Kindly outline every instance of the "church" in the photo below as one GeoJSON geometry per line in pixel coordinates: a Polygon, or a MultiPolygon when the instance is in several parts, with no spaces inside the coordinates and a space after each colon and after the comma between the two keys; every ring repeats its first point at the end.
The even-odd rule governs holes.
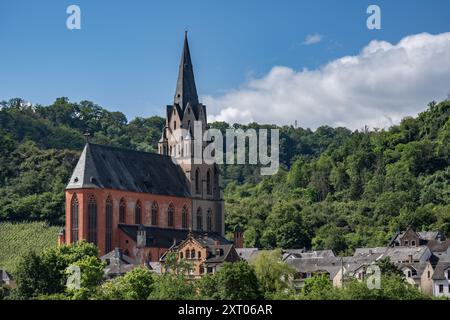
{"type": "MultiPolygon", "coordinates": [[[[199,237],[211,237],[215,243],[230,244],[231,242],[224,238],[224,203],[219,183],[220,173],[217,164],[208,164],[203,161],[182,161],[193,157],[192,149],[194,142],[194,129],[207,130],[208,126],[205,105],[199,103],[187,36],[185,33],[184,43],[173,104],[166,106],[166,120],[158,146],[158,153],[149,153],[95,144],[87,142],[65,190],[66,202],[66,221],[65,230],[59,236],[59,243],[74,243],[83,240],[96,244],[100,255],[105,255],[118,248],[126,255],[141,262],[157,262],[166,251],[193,235],[199,237]],[[180,128],[186,129],[189,134],[181,139],[172,139],[175,131],[180,128]],[[201,126],[192,126],[195,121],[201,122],[201,126]]],[[[204,148],[208,142],[202,142],[204,148]]]]}

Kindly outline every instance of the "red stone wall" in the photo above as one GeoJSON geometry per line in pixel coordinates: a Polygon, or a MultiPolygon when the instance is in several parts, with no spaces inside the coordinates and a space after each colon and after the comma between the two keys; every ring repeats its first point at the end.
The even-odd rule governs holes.
{"type": "MultiPolygon", "coordinates": [[[[126,202],[126,224],[134,224],[135,220],[135,206],[138,200],[141,202],[141,223],[145,225],[151,225],[151,207],[153,202],[156,201],[158,205],[158,213],[157,226],[163,228],[169,228],[167,211],[170,204],[173,204],[175,209],[174,216],[174,229],[182,229],[182,209],[185,204],[188,209],[188,226],[192,226],[192,200],[189,198],[166,196],[107,189],[71,189],[66,191],[66,243],[72,243],[71,234],[71,199],[76,192],[79,203],[79,240],[83,239],[87,239],[88,229],[87,214],[88,200],[91,195],[95,197],[97,205],[97,245],[99,249],[100,255],[105,254],[105,207],[106,199],[110,196],[113,202],[113,213],[112,248],[119,247],[124,250],[128,249],[131,256],[133,252],[132,247],[127,247],[120,237],[124,238],[123,233],[118,229],[119,217],[119,204],[122,197],[126,202]]],[[[157,249],[151,249],[152,253],[152,261],[158,261],[159,253],[157,249]]],[[[134,240],[128,239],[129,245],[135,246],[134,240]]]]}

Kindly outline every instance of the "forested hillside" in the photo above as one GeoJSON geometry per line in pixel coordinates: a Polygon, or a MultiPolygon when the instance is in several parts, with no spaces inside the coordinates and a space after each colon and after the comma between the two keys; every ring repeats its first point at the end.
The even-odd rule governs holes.
{"type": "MultiPolygon", "coordinates": [[[[280,128],[280,160],[282,167],[276,176],[261,178],[257,166],[238,166],[228,165],[222,168],[225,193],[228,233],[239,222],[244,229],[247,246],[275,247],[297,247],[329,248],[342,252],[364,245],[384,245],[397,229],[412,225],[420,229],[440,229],[450,235],[450,100],[432,104],[416,118],[405,118],[402,123],[387,130],[361,130],[353,132],[345,128],[321,127],[314,131],[290,126],[279,127],[254,124],[247,126],[233,125],[242,128],[280,128]]],[[[73,103],[66,98],[59,98],[50,106],[26,106],[20,98],[0,103],[0,221],[44,220],[52,224],[64,224],[64,188],[84,144],[83,132],[89,131],[94,134],[93,142],[147,151],[154,151],[165,120],[159,117],[137,118],[129,122],[122,113],[108,111],[89,101],[73,103]]],[[[224,130],[231,125],[221,122],[211,126],[224,130]]]]}

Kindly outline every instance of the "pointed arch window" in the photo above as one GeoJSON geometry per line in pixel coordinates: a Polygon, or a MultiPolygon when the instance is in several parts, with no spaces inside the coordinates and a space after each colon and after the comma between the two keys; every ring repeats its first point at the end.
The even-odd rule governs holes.
{"type": "Polygon", "coordinates": [[[202,211],[200,207],[199,207],[197,211],[196,217],[197,223],[197,230],[203,230],[203,223],[202,218],[203,220],[202,211]]]}
{"type": "Polygon", "coordinates": [[[186,206],[183,206],[182,211],[182,227],[183,229],[187,229],[188,227],[188,210],[186,206]]]}
{"type": "Polygon", "coordinates": [[[125,223],[126,221],[126,203],[124,199],[123,198],[120,200],[119,211],[119,223],[125,223]]]}
{"type": "Polygon", "coordinates": [[[207,230],[208,232],[212,231],[212,213],[211,209],[208,209],[207,212],[207,222],[206,220],[207,226],[207,230]]]}
{"type": "Polygon", "coordinates": [[[175,210],[173,204],[170,204],[168,208],[168,226],[170,227],[174,227],[174,212],[175,210]]]}
{"type": "Polygon", "coordinates": [[[95,244],[97,244],[97,204],[94,195],[90,195],[88,201],[88,242],[95,244]]]}
{"type": "Polygon", "coordinates": [[[75,244],[78,240],[78,232],[79,212],[79,204],[77,194],[74,194],[71,201],[71,242],[75,244]]]}
{"type": "Polygon", "coordinates": [[[113,204],[112,200],[110,196],[108,196],[105,206],[105,252],[107,253],[111,251],[112,249],[112,235],[113,215],[113,204]]]}
{"type": "Polygon", "coordinates": [[[135,209],[135,224],[141,224],[141,215],[142,209],[141,202],[139,200],[136,202],[135,209]]]}
{"type": "Polygon", "coordinates": [[[197,194],[200,193],[200,170],[197,168],[195,172],[195,191],[197,194]]]}
{"type": "Polygon", "coordinates": [[[154,202],[152,203],[151,212],[151,225],[156,226],[158,223],[158,206],[156,202],[154,202]]]}
{"type": "Polygon", "coordinates": [[[207,187],[207,194],[210,195],[212,194],[212,185],[211,176],[211,172],[209,169],[207,172],[207,177],[206,181],[207,187]]]}

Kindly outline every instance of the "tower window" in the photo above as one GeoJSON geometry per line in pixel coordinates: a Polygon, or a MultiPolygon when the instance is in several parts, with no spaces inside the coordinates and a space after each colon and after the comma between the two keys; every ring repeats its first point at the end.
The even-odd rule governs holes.
{"type": "Polygon", "coordinates": [[[188,210],[186,206],[185,205],[182,209],[182,228],[187,229],[188,227],[188,210]]]}
{"type": "Polygon", "coordinates": [[[139,200],[138,200],[135,207],[135,224],[141,224],[141,204],[139,200]]]}
{"type": "Polygon", "coordinates": [[[173,204],[170,204],[168,208],[168,225],[169,227],[173,227],[174,225],[174,208],[173,204]]]}
{"type": "Polygon", "coordinates": [[[212,194],[212,187],[211,174],[209,169],[207,172],[207,182],[206,180],[207,186],[207,194],[210,195],[212,194]]]}
{"type": "Polygon", "coordinates": [[[126,203],[124,199],[123,198],[120,200],[119,211],[119,223],[125,223],[126,221],[126,203]]]}
{"type": "Polygon", "coordinates": [[[158,206],[156,202],[153,202],[151,210],[151,224],[155,226],[158,224],[158,206]]]}
{"type": "Polygon", "coordinates": [[[72,243],[76,243],[78,240],[78,231],[79,211],[79,204],[78,199],[76,194],[74,194],[72,198],[71,205],[71,239],[72,243]]]}
{"type": "Polygon", "coordinates": [[[196,219],[197,221],[197,230],[203,230],[203,223],[202,219],[203,221],[202,211],[200,207],[199,207],[197,211],[196,219]]]}
{"type": "Polygon", "coordinates": [[[174,130],[176,130],[177,126],[177,124],[175,120],[174,122],[174,130]]]}
{"type": "Polygon", "coordinates": [[[195,173],[195,191],[197,194],[200,193],[200,172],[198,168],[197,169],[195,173]]]}
{"type": "Polygon", "coordinates": [[[88,242],[92,243],[97,244],[97,206],[95,197],[92,194],[89,198],[88,203],[88,242]]]}
{"type": "Polygon", "coordinates": [[[112,240],[113,210],[113,204],[112,200],[110,196],[107,197],[105,208],[105,252],[107,253],[111,251],[112,249],[112,240]]]}
{"type": "Polygon", "coordinates": [[[211,209],[208,209],[207,214],[207,231],[210,232],[212,231],[212,214],[211,209]]]}

